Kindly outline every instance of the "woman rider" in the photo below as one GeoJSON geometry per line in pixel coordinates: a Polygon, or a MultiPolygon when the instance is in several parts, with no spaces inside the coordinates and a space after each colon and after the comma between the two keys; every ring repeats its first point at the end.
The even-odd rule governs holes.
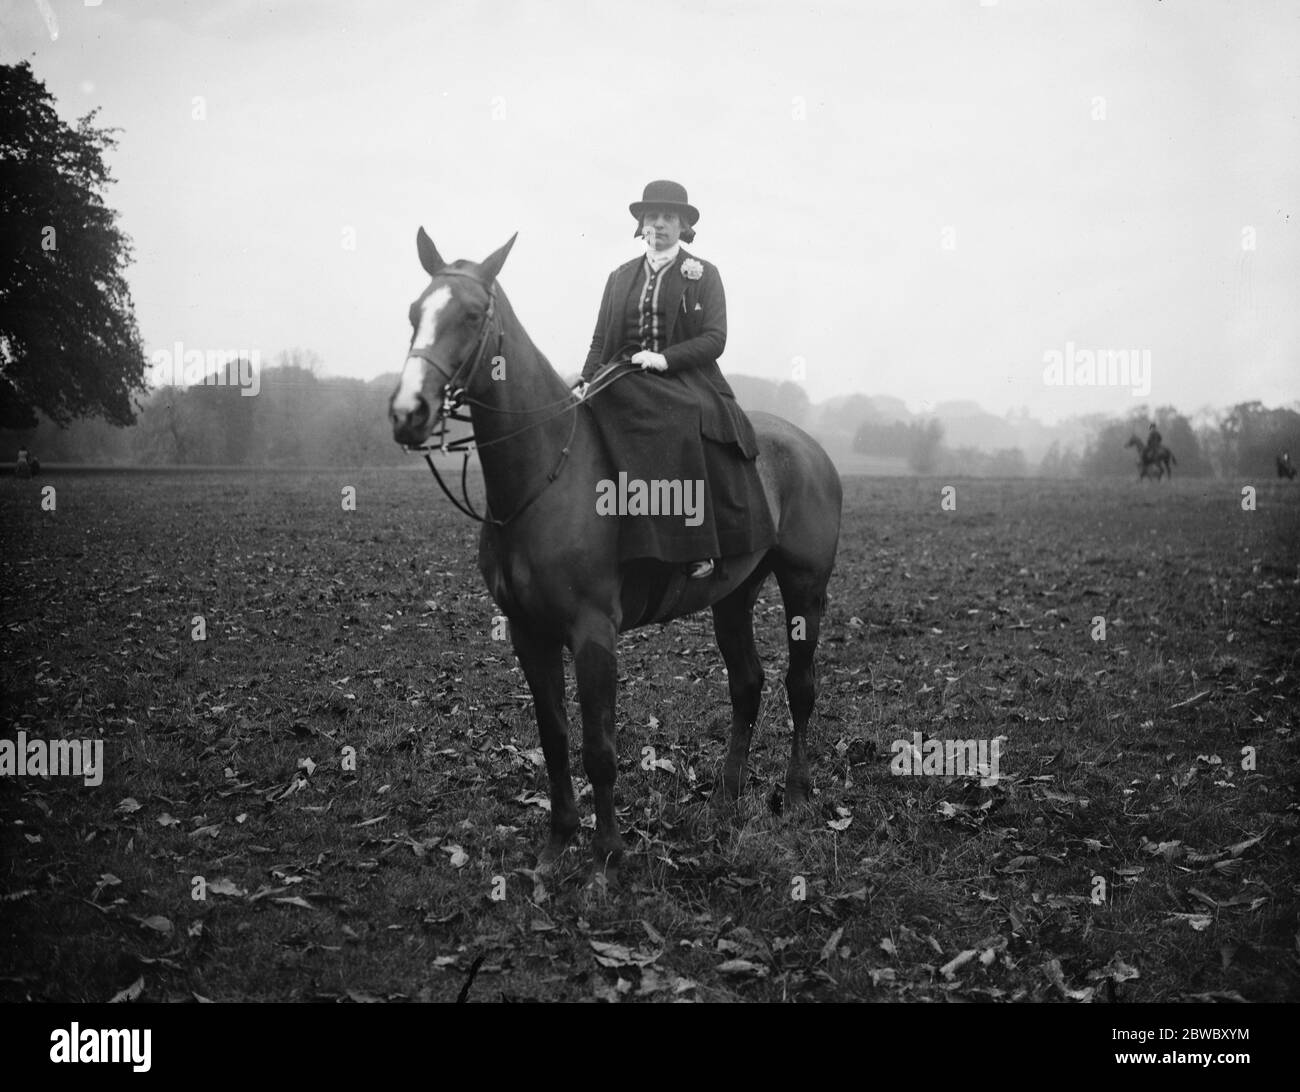
{"type": "Polygon", "coordinates": [[[603,388],[589,403],[616,470],[631,480],[703,483],[702,519],[683,519],[681,513],[623,519],[620,536],[620,561],[644,558],[688,564],[691,577],[706,578],[714,572],[714,559],[754,552],[773,545],[775,532],[755,464],[759,448],[752,427],[717,365],[727,334],[724,288],[716,267],[681,248],[681,241],[692,242],[699,213],[680,184],[662,179],[645,185],[642,198],[628,206],[637,224],[633,237],[645,235],[646,253],[619,267],[608,277],[582,379],[589,383],[610,364],[634,365],[639,369],[603,388]]]}

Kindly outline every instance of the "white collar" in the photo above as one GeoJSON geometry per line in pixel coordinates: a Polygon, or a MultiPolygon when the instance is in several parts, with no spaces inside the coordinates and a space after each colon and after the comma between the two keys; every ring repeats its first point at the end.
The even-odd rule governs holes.
{"type": "Polygon", "coordinates": [[[646,259],[656,271],[676,258],[680,250],[680,241],[665,251],[656,251],[647,247],[646,254],[646,259]]]}

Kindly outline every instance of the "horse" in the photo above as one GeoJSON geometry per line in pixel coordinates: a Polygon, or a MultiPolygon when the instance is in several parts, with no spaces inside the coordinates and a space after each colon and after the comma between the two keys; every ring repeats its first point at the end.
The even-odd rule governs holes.
{"type": "Polygon", "coordinates": [[[1172,479],[1171,464],[1177,464],[1172,451],[1162,443],[1154,453],[1140,440],[1136,434],[1132,434],[1124,447],[1137,447],[1139,455],[1139,480],[1145,479],[1153,473],[1158,482],[1165,473],[1172,479]]]}
{"type": "Polygon", "coordinates": [[[815,440],[779,416],[750,414],[759,444],[758,469],[778,537],[771,549],[722,560],[710,579],[684,579],[678,567],[647,561],[619,564],[619,519],[597,513],[599,484],[619,477],[598,435],[590,399],[603,381],[633,381],[638,369],[610,367],[596,377],[585,397],[570,389],[529,338],[496,279],[518,233],[482,262],[445,262],[421,226],[416,251],[430,282],[409,309],[412,337],[388,412],[395,441],[418,449],[466,403],[484,479],[487,506],[482,517],[443,488],[456,506],[482,521],[477,562],[488,591],[509,622],[509,635],[531,691],[549,782],[550,828],[535,871],[549,873],[580,826],[568,762],[563,648],[572,653],[582,722],[582,763],[593,788],[596,823],[592,846],[596,869],[615,880],[625,847],[615,821],[617,634],[711,608],[716,640],[726,665],[732,711],[729,744],[717,790],[725,802],[739,798],[765,681],[754,641],[752,612],[763,582],[774,573],[784,602],[789,658],[785,687],[794,728],[785,779],[785,811],[807,806],[812,791],[805,740],[816,697],[815,654],[839,537],[843,490],[835,466],[815,440]]]}
{"type": "Polygon", "coordinates": [[[15,475],[19,478],[30,478],[40,474],[40,461],[25,448],[20,448],[17,455],[15,467],[15,475]]]}
{"type": "Polygon", "coordinates": [[[1283,452],[1276,457],[1277,477],[1292,480],[1296,477],[1297,471],[1289,455],[1289,452],[1283,452]]]}

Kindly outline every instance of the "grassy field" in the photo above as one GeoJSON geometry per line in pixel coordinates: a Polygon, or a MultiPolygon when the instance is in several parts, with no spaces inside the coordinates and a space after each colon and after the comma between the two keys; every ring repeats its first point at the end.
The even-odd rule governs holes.
{"type": "MultiPolygon", "coordinates": [[[[104,779],[1,777],[0,1000],[106,1000],[124,991],[143,1000],[454,1000],[472,975],[469,1000],[1293,1000],[1300,999],[1296,700],[1300,690],[1300,488],[1260,481],[1256,511],[1242,511],[1242,484],[847,479],[844,529],[819,658],[821,694],[814,725],[812,814],[777,816],[770,805],[787,757],[782,608],[773,583],[758,606],[759,640],[769,679],[746,792],[736,808],[709,803],[728,723],[725,675],[707,614],[620,640],[620,820],[632,852],[615,891],[592,885],[586,832],[544,890],[528,872],[545,837],[545,779],[528,694],[474,565],[476,529],[441,500],[428,476],[381,472],[80,476],[1,482],[3,738],[103,740],[104,779]],[[943,740],[1003,738],[997,784],[966,777],[892,775],[893,742],[918,734],[943,740]],[[940,509],[943,485],[956,486],[956,511],[940,509]],[[42,486],[55,486],[56,510],[41,510],[42,486]],[[355,512],[340,504],[344,486],[356,487],[355,512]]],[[[570,702],[575,775],[581,779],[577,704],[570,702]]]]}

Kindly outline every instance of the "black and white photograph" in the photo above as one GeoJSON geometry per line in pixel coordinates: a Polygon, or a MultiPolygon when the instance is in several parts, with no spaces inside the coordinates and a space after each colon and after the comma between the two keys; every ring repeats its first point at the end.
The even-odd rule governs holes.
{"type": "MultiPolygon", "coordinates": [[[[1270,1007],[1300,1001],[1300,63],[1300,7],[1288,0],[664,0],[651,4],[517,0],[2,0],[0,41],[0,992],[41,1064],[145,1071],[182,1041],[148,1024],[165,1007],[196,1037],[233,1004],[830,1003],[1026,1006],[1079,1035],[1081,1070],[1250,1068],[1270,1007]]],[[[1065,1061],[1063,1037],[1032,1047],[1065,1061]]]]}

